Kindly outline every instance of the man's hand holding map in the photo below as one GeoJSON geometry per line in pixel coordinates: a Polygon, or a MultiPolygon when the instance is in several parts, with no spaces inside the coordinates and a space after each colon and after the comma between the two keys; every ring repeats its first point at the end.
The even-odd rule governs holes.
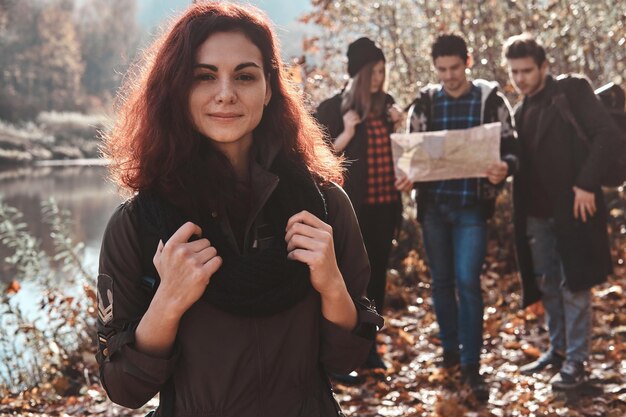
{"type": "Polygon", "coordinates": [[[489,167],[500,161],[500,144],[501,122],[482,125],[467,129],[391,134],[392,154],[397,176],[405,176],[414,182],[454,179],[459,178],[485,177],[489,167]]]}

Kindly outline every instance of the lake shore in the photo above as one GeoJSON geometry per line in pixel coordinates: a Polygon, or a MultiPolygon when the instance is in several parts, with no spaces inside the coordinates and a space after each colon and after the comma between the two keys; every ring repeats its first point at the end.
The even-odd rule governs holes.
{"type": "Polygon", "coordinates": [[[24,122],[16,125],[0,120],[0,170],[11,169],[47,161],[84,160],[96,160],[100,158],[103,133],[111,121],[104,115],[88,115],[76,113],[43,112],[34,121],[24,122]]]}

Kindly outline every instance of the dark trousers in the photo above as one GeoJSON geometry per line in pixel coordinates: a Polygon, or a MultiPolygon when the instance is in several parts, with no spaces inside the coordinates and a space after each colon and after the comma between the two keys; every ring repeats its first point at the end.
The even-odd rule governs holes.
{"type": "Polygon", "coordinates": [[[371,274],[367,292],[367,296],[370,300],[374,300],[376,304],[376,309],[379,314],[382,314],[384,303],[386,283],[388,262],[396,225],[398,217],[400,202],[395,203],[367,205],[361,205],[358,219],[365,246],[367,251],[371,269],[371,274]]]}

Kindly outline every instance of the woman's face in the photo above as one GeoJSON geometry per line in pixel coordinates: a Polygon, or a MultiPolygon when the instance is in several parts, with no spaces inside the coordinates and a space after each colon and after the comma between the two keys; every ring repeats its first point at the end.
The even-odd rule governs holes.
{"type": "Polygon", "coordinates": [[[219,32],[210,36],[197,50],[193,76],[193,82],[189,98],[189,104],[192,120],[196,129],[209,138],[223,151],[233,147],[247,149],[252,141],[252,133],[262,118],[264,106],[269,102],[271,95],[269,80],[265,75],[262,53],[256,45],[240,32],[219,32]]]}
{"type": "Polygon", "coordinates": [[[385,78],[385,63],[382,59],[373,66],[372,70],[370,92],[373,93],[381,92],[385,78]]]}

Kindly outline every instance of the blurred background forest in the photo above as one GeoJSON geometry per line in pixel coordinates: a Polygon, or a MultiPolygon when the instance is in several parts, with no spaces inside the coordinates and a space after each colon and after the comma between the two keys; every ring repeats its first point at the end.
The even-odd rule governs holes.
{"type": "Polygon", "coordinates": [[[552,73],[576,72],[586,74],[596,88],[606,83],[626,84],[626,9],[623,3],[609,0],[591,1],[569,0],[481,0],[477,1],[455,0],[390,0],[372,1],[350,0],[341,1],[313,0],[315,10],[301,19],[324,28],[319,35],[305,41],[305,50],[319,50],[324,64],[316,73],[319,87],[337,86],[345,71],[342,59],[348,42],[363,34],[377,40],[386,54],[388,65],[389,91],[404,104],[410,102],[420,86],[434,81],[429,46],[441,32],[456,32],[465,37],[474,61],[472,77],[497,80],[512,99],[513,91],[501,59],[501,46],[509,36],[528,32],[538,37],[547,49],[552,73]]]}
{"type": "MultiPolygon", "coordinates": [[[[350,0],[339,1],[313,0],[307,12],[300,18],[300,23],[309,27],[309,34],[301,38],[301,55],[305,57],[303,82],[314,104],[345,82],[345,52],[347,44],[359,36],[366,35],[378,41],[387,55],[390,91],[403,103],[408,103],[419,87],[432,80],[429,47],[438,33],[449,31],[459,32],[467,38],[475,63],[473,76],[497,80],[504,86],[508,85],[507,76],[500,59],[502,42],[509,36],[526,31],[540,36],[547,48],[554,73],[579,72],[586,74],[596,87],[611,81],[623,85],[626,81],[626,12],[622,2],[568,0],[487,0],[475,1],[453,0],[398,0],[388,1],[350,0]]],[[[140,47],[149,39],[151,29],[140,24],[137,0],[0,0],[0,119],[13,123],[34,120],[43,111],[95,113],[110,111],[116,90],[130,64],[137,59],[140,47]]],[[[287,31],[282,38],[290,37],[289,44],[299,42],[287,31]]],[[[182,2],[171,2],[176,6],[180,8],[182,2]]]]}
{"type": "Polygon", "coordinates": [[[1,84],[0,95],[0,118],[12,122],[34,119],[41,111],[78,111],[88,113],[101,112],[110,104],[124,72],[135,55],[140,41],[136,17],[136,5],[134,1],[114,0],[93,0],[85,1],[63,0],[46,1],[32,0],[3,0],[0,4],[0,63],[1,84]]]}
{"type": "MultiPolygon", "coordinates": [[[[187,6],[192,0],[0,0],[0,260],[0,415],[108,415],[143,416],[111,405],[100,388],[94,359],[95,281],[100,240],[108,217],[121,200],[114,186],[106,181],[106,169],[77,163],[82,158],[99,158],[100,136],[114,118],[116,92],[160,26],[187,6]]],[[[592,380],[600,385],[576,399],[554,396],[547,381],[518,376],[515,366],[537,356],[546,339],[541,317],[519,310],[519,290],[513,253],[509,189],[502,193],[490,233],[489,253],[484,272],[486,359],[485,367],[495,382],[490,407],[477,410],[458,382],[433,370],[438,347],[436,324],[429,300],[428,271],[421,252],[419,229],[407,204],[403,230],[395,245],[389,276],[387,324],[379,339],[386,358],[394,367],[386,374],[367,375],[360,387],[337,387],[348,416],[389,416],[621,416],[626,415],[626,269],[626,199],[624,187],[606,191],[615,275],[595,292],[592,380]]],[[[312,109],[347,83],[345,52],[349,43],[361,36],[370,36],[384,49],[387,61],[388,90],[402,106],[410,103],[419,88],[435,80],[430,57],[430,45],[441,32],[456,32],[466,37],[474,62],[471,77],[498,80],[513,104],[518,100],[501,60],[501,45],[507,37],[526,31],[538,36],[547,48],[552,73],[583,72],[596,88],[612,81],[626,89],[626,7],[621,0],[250,0],[276,21],[288,72],[312,109]]]]}
{"type": "MultiPolygon", "coordinates": [[[[473,76],[497,80],[504,86],[508,85],[506,72],[501,63],[501,46],[506,37],[526,31],[538,35],[547,47],[554,73],[577,72],[586,74],[596,87],[611,81],[624,85],[626,81],[626,14],[623,3],[610,0],[591,1],[573,0],[483,0],[477,1],[455,0],[342,0],[312,0],[297,25],[308,27],[307,34],[296,40],[289,29],[279,32],[292,55],[283,57],[288,61],[296,56],[294,45],[301,41],[301,52],[297,55],[305,57],[302,81],[314,104],[345,82],[345,51],[349,42],[363,35],[376,39],[386,53],[388,62],[389,90],[402,103],[408,103],[419,87],[433,79],[429,51],[431,43],[439,33],[451,31],[461,33],[467,38],[475,63],[473,76]]],[[[109,112],[117,89],[126,71],[150,36],[149,29],[140,24],[137,0],[0,0],[0,119],[13,123],[34,120],[41,111],[96,113],[109,112]]],[[[181,8],[181,1],[173,1],[170,6],[181,8]]]]}

